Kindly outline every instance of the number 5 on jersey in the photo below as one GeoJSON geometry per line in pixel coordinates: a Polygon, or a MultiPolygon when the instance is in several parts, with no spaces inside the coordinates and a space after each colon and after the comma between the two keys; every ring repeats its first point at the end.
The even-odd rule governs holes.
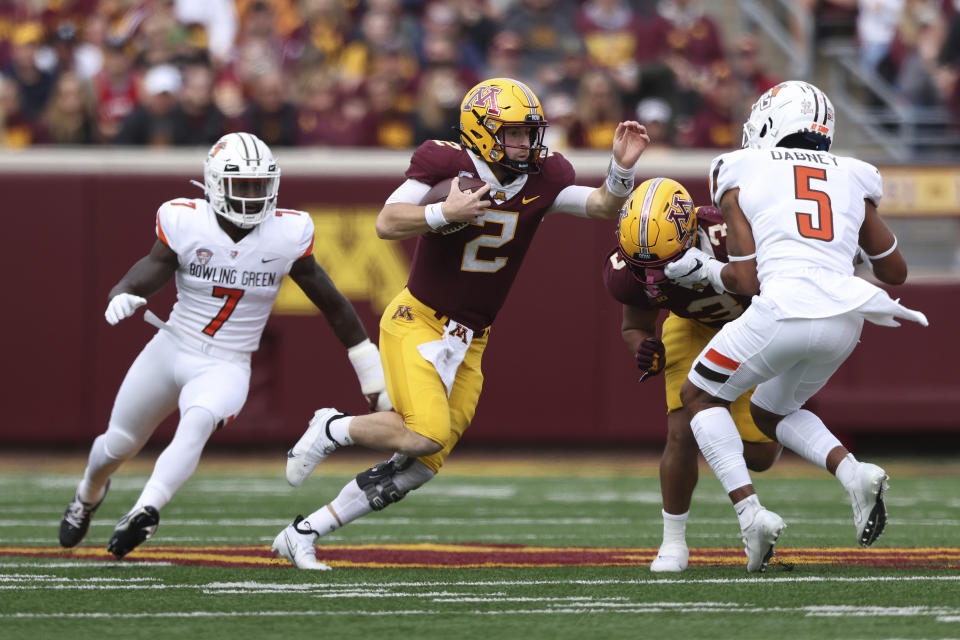
{"type": "Polygon", "coordinates": [[[244,289],[239,289],[214,286],[212,292],[212,297],[225,298],[224,305],[217,314],[208,324],[203,330],[203,333],[213,337],[231,315],[244,294],[244,289]]]}
{"type": "Polygon", "coordinates": [[[815,202],[817,206],[816,218],[813,214],[796,212],[798,231],[802,237],[828,242],[832,240],[834,236],[833,230],[832,207],[829,195],[825,192],[811,187],[810,180],[827,181],[826,169],[798,165],[794,167],[795,191],[795,197],[800,200],[807,200],[815,202]]]}

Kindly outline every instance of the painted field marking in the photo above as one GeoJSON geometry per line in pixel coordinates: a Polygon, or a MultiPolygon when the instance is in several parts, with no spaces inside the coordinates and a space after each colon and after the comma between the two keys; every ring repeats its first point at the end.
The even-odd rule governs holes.
{"type": "MultiPolygon", "coordinates": [[[[466,543],[448,544],[438,543],[351,545],[328,544],[317,547],[318,559],[334,567],[345,568],[445,568],[587,566],[645,566],[656,555],[656,548],[549,546],[466,543]]],[[[771,571],[792,569],[793,565],[824,565],[839,564],[883,568],[960,569],[960,548],[917,547],[862,548],[781,548],[771,565],[771,571]]],[[[149,562],[154,561],[185,565],[249,567],[291,567],[286,561],[277,559],[267,546],[176,546],[147,544],[131,553],[131,560],[149,562]]],[[[21,556],[60,559],[115,560],[111,554],[101,547],[80,547],[69,550],[53,547],[0,546],[0,556],[21,556]]],[[[690,566],[737,566],[745,564],[741,549],[726,547],[697,547],[690,550],[690,566]]]]}

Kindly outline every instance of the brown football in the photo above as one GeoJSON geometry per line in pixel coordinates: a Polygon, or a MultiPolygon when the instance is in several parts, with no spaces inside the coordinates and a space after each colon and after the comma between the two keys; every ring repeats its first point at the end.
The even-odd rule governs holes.
{"type": "MultiPolygon", "coordinates": [[[[441,181],[435,185],[425,194],[420,203],[422,205],[432,204],[445,201],[449,194],[452,180],[452,177],[441,181]]],[[[461,176],[459,179],[459,186],[461,191],[465,191],[472,192],[482,187],[486,184],[484,180],[467,176],[461,176]]],[[[435,233],[448,234],[453,233],[462,229],[469,225],[469,223],[463,222],[447,224],[436,230],[435,233]]]]}

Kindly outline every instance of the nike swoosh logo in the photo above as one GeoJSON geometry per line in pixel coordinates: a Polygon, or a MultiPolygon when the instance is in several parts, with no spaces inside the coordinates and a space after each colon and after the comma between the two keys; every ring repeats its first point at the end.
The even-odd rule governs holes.
{"type": "Polygon", "coordinates": [[[539,195],[530,198],[524,197],[522,197],[522,204],[525,205],[540,197],[539,195]]]}
{"type": "Polygon", "coordinates": [[[261,262],[264,263],[268,263],[280,259],[278,258],[270,258],[272,259],[261,258],[261,262]]]}

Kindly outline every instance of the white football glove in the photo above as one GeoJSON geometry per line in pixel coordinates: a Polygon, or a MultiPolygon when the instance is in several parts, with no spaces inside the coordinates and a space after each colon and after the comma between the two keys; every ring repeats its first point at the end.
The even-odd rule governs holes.
{"type": "Polygon", "coordinates": [[[121,320],[131,316],[137,308],[146,304],[147,300],[142,297],[127,293],[120,293],[115,296],[109,301],[108,306],[105,312],[105,318],[110,325],[115,325],[121,320]]]}
{"type": "Polygon", "coordinates": [[[725,263],[719,261],[695,247],[691,247],[677,260],[664,266],[664,274],[674,283],[689,289],[710,286],[719,294],[725,291],[720,273],[725,263]]]}
{"type": "Polygon", "coordinates": [[[354,368],[361,386],[362,393],[370,399],[372,409],[378,411],[390,410],[393,408],[386,391],[385,378],[378,349],[368,338],[364,341],[347,349],[348,357],[354,368]],[[375,395],[376,401],[372,400],[375,395]]]}

